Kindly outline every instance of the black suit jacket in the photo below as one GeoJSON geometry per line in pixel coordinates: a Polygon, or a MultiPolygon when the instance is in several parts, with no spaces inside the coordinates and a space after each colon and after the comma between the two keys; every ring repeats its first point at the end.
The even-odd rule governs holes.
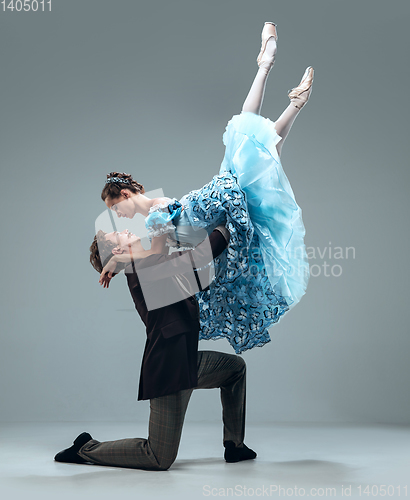
{"type": "Polygon", "coordinates": [[[146,326],[147,337],[141,367],[138,400],[145,400],[170,394],[197,386],[197,363],[198,337],[200,328],[198,303],[193,295],[198,289],[198,274],[193,270],[207,264],[224,251],[228,243],[220,231],[214,230],[205,241],[192,250],[171,253],[170,255],[154,254],[142,259],[135,259],[125,270],[130,291],[137,310],[146,326]],[[170,298],[171,303],[162,307],[151,308],[165,299],[170,298]],[[161,299],[155,304],[157,296],[161,299]]]}

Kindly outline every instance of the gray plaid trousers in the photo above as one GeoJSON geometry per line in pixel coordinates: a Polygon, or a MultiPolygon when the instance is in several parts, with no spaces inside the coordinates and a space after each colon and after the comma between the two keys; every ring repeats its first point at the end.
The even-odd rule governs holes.
{"type": "MultiPolygon", "coordinates": [[[[90,462],[98,465],[102,465],[151,470],[167,470],[175,460],[177,455],[186,411],[193,389],[186,389],[173,394],[151,399],[150,404],[149,435],[148,439],[140,438],[130,438],[119,440],[102,442],[92,439],[80,448],[78,455],[90,462]]],[[[203,389],[220,388],[222,406],[223,432],[223,441],[232,440],[238,447],[243,447],[245,429],[246,387],[246,364],[242,357],[213,351],[198,351],[198,386],[194,389],[203,389]]]]}

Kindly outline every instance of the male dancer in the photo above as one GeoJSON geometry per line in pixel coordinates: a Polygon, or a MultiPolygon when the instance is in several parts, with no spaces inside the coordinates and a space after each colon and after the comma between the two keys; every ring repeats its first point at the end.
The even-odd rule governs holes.
{"type": "Polygon", "coordinates": [[[198,351],[199,308],[194,295],[195,284],[199,284],[197,268],[201,268],[225,250],[230,240],[229,231],[223,226],[218,226],[207,239],[194,249],[183,252],[175,252],[169,255],[153,253],[141,259],[144,250],[139,238],[127,232],[106,234],[99,232],[90,248],[92,264],[99,273],[103,270],[98,243],[109,245],[116,254],[131,252],[133,260],[125,269],[129,288],[137,310],[146,326],[147,337],[141,369],[138,400],[150,399],[149,437],[124,439],[115,441],[99,442],[84,432],[74,440],[73,446],[58,453],[54,459],[59,462],[86,463],[150,470],[167,470],[176,459],[186,410],[193,388],[220,388],[223,412],[225,459],[228,463],[256,458],[256,453],[244,444],[246,388],[246,365],[242,357],[211,351],[198,351]],[[158,292],[181,300],[148,311],[145,298],[155,301],[158,292]]]}

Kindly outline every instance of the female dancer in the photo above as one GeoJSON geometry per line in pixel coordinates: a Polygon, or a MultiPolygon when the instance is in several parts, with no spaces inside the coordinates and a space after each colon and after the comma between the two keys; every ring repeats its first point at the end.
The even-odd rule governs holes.
{"type": "MultiPolygon", "coordinates": [[[[307,68],[299,85],[288,93],[291,102],[276,122],[260,117],[260,112],[268,75],[275,61],[277,36],[276,24],[267,22],[262,30],[262,47],[257,60],[259,69],[243,106],[241,115],[234,116],[229,122],[223,137],[226,150],[219,174],[199,190],[192,191],[178,200],[174,198],[151,199],[143,195],[145,189],[128,174],[114,172],[109,174],[101,196],[107,206],[121,217],[133,218],[137,212],[144,215],[152,252],[164,252],[167,246],[189,248],[197,244],[218,225],[225,224],[232,235],[228,250],[213,262],[218,272],[209,289],[197,294],[200,310],[201,330],[200,339],[227,338],[237,354],[256,346],[262,346],[270,341],[268,329],[299,301],[305,292],[309,276],[309,270],[304,241],[305,232],[300,209],[296,202],[292,189],[281,165],[280,157],[282,146],[296,117],[310,96],[313,80],[313,67],[307,68]]],[[[104,267],[99,282],[107,287],[117,262],[124,262],[130,257],[117,255],[104,267]]]]}

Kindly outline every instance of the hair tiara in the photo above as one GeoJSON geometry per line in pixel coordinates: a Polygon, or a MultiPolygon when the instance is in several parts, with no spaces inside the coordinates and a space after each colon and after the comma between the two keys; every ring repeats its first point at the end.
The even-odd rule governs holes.
{"type": "Polygon", "coordinates": [[[125,179],[117,177],[110,177],[112,178],[108,178],[105,183],[107,184],[110,183],[117,183],[115,182],[121,183],[130,184],[130,183],[129,179],[125,179]]]}

